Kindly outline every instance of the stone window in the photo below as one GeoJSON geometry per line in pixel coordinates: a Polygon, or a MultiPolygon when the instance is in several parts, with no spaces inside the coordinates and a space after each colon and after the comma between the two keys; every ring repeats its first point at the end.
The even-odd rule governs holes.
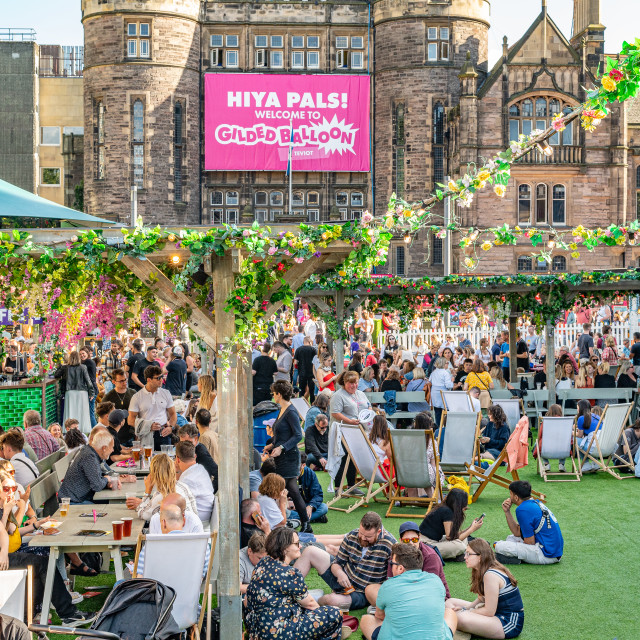
{"type": "Polygon", "coordinates": [[[554,256],[552,262],[552,270],[555,272],[565,272],[567,269],[567,262],[565,256],[554,256]]]}
{"type": "Polygon", "coordinates": [[[267,205],[268,201],[267,196],[267,192],[263,191],[257,191],[255,194],[255,204],[258,205],[267,205]]]}
{"type": "Polygon", "coordinates": [[[60,131],[60,127],[56,126],[42,126],[41,129],[41,146],[59,146],[61,141],[60,131]]]}
{"type": "Polygon", "coordinates": [[[224,220],[224,210],[220,208],[212,208],[211,211],[211,224],[223,224],[224,220]]]}
{"type": "Polygon", "coordinates": [[[518,224],[525,224],[527,225],[531,223],[531,186],[528,184],[522,184],[518,186],[518,224]]]}
{"type": "Polygon", "coordinates": [[[47,187],[53,186],[54,187],[59,187],[61,184],[61,168],[52,168],[42,167],[41,170],[41,176],[40,185],[47,187]]]}
{"type": "Polygon", "coordinates": [[[360,70],[365,68],[365,59],[364,48],[365,40],[364,36],[354,36],[340,35],[335,37],[335,46],[336,52],[335,65],[336,69],[351,69],[360,70]]]}
{"type": "Polygon", "coordinates": [[[221,191],[212,191],[210,194],[210,204],[213,205],[222,205],[223,203],[223,192],[221,191]]]}
{"type": "Polygon", "coordinates": [[[405,108],[404,103],[396,104],[393,114],[393,136],[392,140],[393,152],[393,190],[398,197],[404,197],[405,185],[405,108]]]}
{"type": "Polygon", "coordinates": [[[307,211],[308,221],[311,222],[319,222],[320,220],[320,214],[319,209],[308,209],[307,211]]]}
{"type": "Polygon", "coordinates": [[[566,189],[564,185],[560,184],[555,184],[552,188],[552,220],[554,225],[566,225],[566,189]]]}
{"type": "Polygon", "coordinates": [[[307,36],[307,48],[319,48],[319,36],[307,36]]]}
{"type": "Polygon", "coordinates": [[[548,265],[547,261],[543,259],[544,260],[537,259],[535,263],[535,271],[540,272],[546,272],[548,269],[548,265]]]}
{"type": "Polygon", "coordinates": [[[638,165],[636,169],[636,205],[637,217],[640,217],[640,165],[638,165]]]}
{"type": "Polygon", "coordinates": [[[426,53],[428,62],[449,61],[450,57],[450,27],[429,26],[426,27],[426,53]]]}
{"type": "Polygon", "coordinates": [[[280,69],[284,67],[283,51],[270,51],[270,67],[276,69],[280,69]]]}
{"type": "Polygon", "coordinates": [[[307,193],[307,205],[318,205],[320,204],[320,200],[319,193],[316,191],[311,191],[307,193]]]}
{"type": "Polygon", "coordinates": [[[103,101],[101,100],[96,103],[96,170],[96,175],[98,180],[105,180],[105,110],[103,101]]]}
{"type": "MultiPolygon", "coordinates": [[[[236,34],[210,34],[210,67],[239,68],[239,36],[236,34]]],[[[266,36],[256,36],[256,42],[261,38],[266,38],[266,36]]]]}
{"type": "Polygon", "coordinates": [[[319,52],[315,51],[307,51],[307,69],[318,69],[320,65],[319,64],[319,52]]]}
{"type": "Polygon", "coordinates": [[[300,191],[293,191],[292,194],[292,206],[295,207],[299,207],[304,206],[305,197],[304,196],[304,192],[300,191]]]}
{"type": "Polygon", "coordinates": [[[226,194],[226,204],[229,205],[238,205],[239,203],[239,192],[237,191],[227,191],[226,194]]]}
{"type": "Polygon", "coordinates": [[[444,183],[444,133],[445,111],[443,104],[438,102],[434,105],[433,112],[433,147],[434,169],[434,183],[444,183]]]}
{"type": "Polygon", "coordinates": [[[284,200],[282,191],[272,191],[270,194],[270,205],[277,207],[282,207],[284,200]]]}
{"type": "Polygon", "coordinates": [[[141,99],[137,99],[133,102],[132,111],[132,171],[133,185],[140,189],[144,187],[144,105],[141,99]]]}
{"type": "Polygon", "coordinates": [[[352,192],[351,195],[351,206],[354,207],[362,207],[363,205],[363,193],[361,192],[352,192]]]}
{"type": "Polygon", "coordinates": [[[405,247],[401,245],[395,246],[395,275],[401,276],[405,276],[405,247]]]}
{"type": "Polygon", "coordinates": [[[184,196],[183,183],[184,175],[183,171],[184,155],[184,104],[178,100],[174,106],[174,130],[173,134],[174,150],[174,202],[184,202],[184,196]]]}
{"type": "MultiPolygon", "coordinates": [[[[522,100],[509,106],[509,140],[518,140],[519,134],[530,135],[533,129],[544,130],[550,126],[554,117],[561,113],[567,114],[572,110],[572,106],[552,97],[535,97],[522,100]]],[[[549,139],[549,143],[554,146],[570,146],[577,144],[574,140],[574,123],[569,123],[563,132],[557,132],[549,139]]]]}
{"type": "Polygon", "coordinates": [[[533,262],[531,256],[519,256],[517,260],[517,268],[518,272],[531,272],[533,269],[533,262]]]}
{"type": "Polygon", "coordinates": [[[336,193],[336,205],[339,206],[347,206],[349,202],[349,194],[346,192],[341,191],[336,193]]]}
{"type": "Polygon", "coordinates": [[[535,224],[543,224],[547,223],[547,211],[548,207],[547,198],[547,185],[542,183],[536,185],[535,192],[535,224]]]}
{"type": "Polygon", "coordinates": [[[150,58],[151,44],[151,24],[148,22],[126,22],[127,48],[127,58],[150,58]]]}
{"type": "Polygon", "coordinates": [[[434,235],[433,238],[433,265],[439,265],[443,264],[443,242],[442,238],[439,238],[434,235]]]}

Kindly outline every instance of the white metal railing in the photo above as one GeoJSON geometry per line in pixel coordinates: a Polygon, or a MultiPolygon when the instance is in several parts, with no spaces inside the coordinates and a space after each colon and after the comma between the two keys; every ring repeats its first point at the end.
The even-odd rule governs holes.
{"type": "MultiPolygon", "coordinates": [[[[486,327],[477,327],[473,328],[469,327],[463,328],[458,327],[438,328],[426,328],[419,330],[410,330],[404,333],[391,332],[396,336],[399,346],[404,349],[411,349],[415,343],[415,339],[420,336],[428,347],[434,340],[440,343],[444,342],[446,334],[452,336],[457,345],[458,341],[457,334],[462,334],[471,341],[473,347],[477,349],[481,338],[485,337],[489,338],[489,348],[494,344],[496,336],[501,330],[500,326],[486,327]]],[[[555,344],[556,348],[566,345],[570,347],[583,331],[582,325],[574,324],[556,324],[555,329],[555,344]]],[[[612,332],[617,344],[621,349],[623,340],[630,337],[629,322],[621,323],[611,323],[612,332]]],[[[385,342],[387,333],[381,332],[377,339],[377,347],[382,347],[385,342]]],[[[593,331],[602,333],[603,324],[598,323],[592,325],[593,331]]]]}

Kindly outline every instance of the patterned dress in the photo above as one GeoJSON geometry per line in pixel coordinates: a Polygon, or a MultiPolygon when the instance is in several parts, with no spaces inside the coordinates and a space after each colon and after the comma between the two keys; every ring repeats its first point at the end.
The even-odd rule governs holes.
{"type": "Polygon", "coordinates": [[[297,603],[309,594],[302,574],[296,569],[285,565],[267,555],[256,566],[250,583],[247,590],[247,606],[246,623],[252,640],[317,640],[338,638],[341,634],[342,616],[338,607],[324,606],[314,610],[304,609],[297,603]]]}

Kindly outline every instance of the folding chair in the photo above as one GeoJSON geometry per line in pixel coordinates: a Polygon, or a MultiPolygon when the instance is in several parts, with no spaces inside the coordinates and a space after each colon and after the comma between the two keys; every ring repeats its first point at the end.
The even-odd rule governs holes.
{"type": "MultiPolygon", "coordinates": [[[[445,475],[468,474],[468,469],[467,465],[471,465],[478,457],[478,441],[481,419],[481,413],[459,412],[447,412],[446,417],[444,440],[440,465],[445,475]]],[[[444,429],[440,429],[438,436],[438,450],[442,434],[444,429]]]]}
{"type": "MultiPolygon", "coordinates": [[[[208,523],[204,523],[204,529],[210,533],[219,533],[219,501],[217,496],[214,496],[214,502],[212,512],[212,514],[208,523]]],[[[217,536],[216,539],[216,547],[214,550],[210,581],[212,593],[217,593],[217,584],[220,566],[219,556],[217,552],[217,536]]]]}
{"type": "Polygon", "coordinates": [[[32,608],[33,602],[32,585],[33,581],[32,572],[32,566],[25,569],[14,569],[1,572],[2,578],[0,581],[0,614],[13,617],[29,625],[32,621],[32,617],[33,613],[32,608]]]}
{"type": "Polygon", "coordinates": [[[524,413],[524,411],[521,398],[512,398],[506,399],[492,399],[492,404],[500,406],[504,411],[507,418],[507,423],[512,434],[521,417],[524,413]]]}
{"type": "Polygon", "coordinates": [[[560,482],[571,482],[580,481],[580,471],[576,464],[575,445],[573,441],[575,417],[543,417],[538,443],[538,471],[545,482],[553,481],[560,482]],[[572,471],[563,473],[559,472],[547,472],[544,468],[543,458],[555,460],[562,459],[570,459],[572,471]]]}
{"type": "Polygon", "coordinates": [[[133,578],[141,577],[154,579],[175,589],[176,595],[172,610],[172,615],[181,630],[197,628],[196,636],[199,638],[210,592],[210,578],[217,537],[217,532],[198,534],[161,534],[139,535],[136,547],[133,578]],[[145,547],[143,572],[140,577],[136,572],[143,542],[145,547]],[[200,594],[204,591],[205,596],[201,610],[198,616],[200,594]],[[203,578],[203,570],[209,545],[211,549],[203,578]]]}
{"type": "Polygon", "coordinates": [[[437,454],[435,454],[436,444],[432,430],[391,430],[390,435],[391,456],[392,467],[395,471],[395,483],[392,488],[386,517],[413,517],[417,514],[393,513],[392,510],[396,502],[415,506],[427,506],[426,514],[441,500],[442,492],[437,454]],[[408,497],[400,495],[403,488],[421,489],[434,488],[432,497],[408,497]],[[435,484],[432,484],[430,477],[430,465],[428,457],[428,443],[431,443],[435,458],[435,484]]]}
{"type": "Polygon", "coordinates": [[[468,391],[446,391],[440,390],[445,411],[452,412],[475,412],[468,391]]]}
{"type": "MultiPolygon", "coordinates": [[[[593,435],[585,450],[578,448],[578,463],[582,474],[582,467],[587,459],[598,465],[599,469],[608,473],[618,479],[624,479],[628,476],[622,476],[615,470],[627,465],[626,461],[622,464],[616,464],[616,460],[623,462],[620,457],[614,454],[625,429],[633,403],[626,404],[606,405],[605,409],[600,420],[600,429],[593,435]]],[[[636,477],[630,475],[627,477],[636,477]]]]}
{"type": "MultiPolygon", "coordinates": [[[[512,433],[507,443],[497,458],[487,469],[483,469],[480,465],[467,465],[470,481],[475,479],[480,483],[471,496],[471,502],[476,502],[489,483],[492,483],[504,488],[508,488],[509,484],[520,479],[517,469],[510,470],[507,449],[511,438],[518,437],[517,433],[512,433]],[[510,479],[498,474],[503,462],[507,463],[506,471],[511,475],[510,479]]],[[[532,495],[542,502],[546,501],[545,495],[532,489],[532,495]]]]}
{"type": "Polygon", "coordinates": [[[511,391],[507,388],[503,389],[490,389],[490,393],[492,400],[496,400],[509,399],[513,398],[511,391]]]}
{"type": "Polygon", "coordinates": [[[64,456],[66,452],[58,450],[35,463],[40,473],[44,473],[42,472],[53,469],[53,464],[64,456]]]}
{"type": "Polygon", "coordinates": [[[329,508],[338,511],[349,513],[361,506],[368,504],[371,499],[375,500],[377,495],[388,490],[389,484],[385,471],[367,436],[365,431],[361,425],[348,425],[341,423],[336,423],[342,434],[342,442],[347,454],[354,465],[360,478],[353,487],[366,489],[366,495],[358,498],[342,491],[345,480],[349,462],[345,464],[344,471],[338,484],[335,497],[326,504],[329,508]],[[346,509],[331,506],[343,498],[357,498],[355,503],[346,509]],[[378,489],[372,488],[375,483],[380,485],[378,489]]]}
{"type": "Polygon", "coordinates": [[[307,414],[310,408],[310,405],[304,396],[299,398],[292,398],[290,402],[298,412],[302,421],[304,422],[307,414]]]}
{"type": "Polygon", "coordinates": [[[30,501],[35,511],[41,517],[49,516],[54,514],[58,508],[57,492],[60,487],[60,483],[55,472],[48,471],[31,484],[30,501]]]}

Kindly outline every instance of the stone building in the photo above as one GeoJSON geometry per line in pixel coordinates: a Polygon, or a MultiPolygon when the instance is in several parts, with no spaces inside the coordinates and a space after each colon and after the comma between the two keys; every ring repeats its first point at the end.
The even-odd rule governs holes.
{"type": "MultiPolygon", "coordinates": [[[[129,222],[132,187],[136,187],[137,211],[146,221],[172,225],[265,222],[346,220],[357,218],[365,208],[382,214],[393,191],[411,201],[423,197],[448,176],[458,176],[469,165],[507,147],[511,138],[549,122],[553,115],[584,100],[582,85],[589,84],[604,58],[604,33],[598,0],[574,0],[574,32],[567,40],[549,16],[543,0],[539,16],[515,45],[505,43],[502,57],[492,69],[488,69],[489,0],[323,0],[315,2],[160,0],[82,0],[85,41],[85,208],[89,213],[129,222]],[[294,171],[292,203],[283,171],[204,171],[204,87],[206,73],[256,73],[367,74],[371,77],[372,170],[368,173],[294,171]]],[[[468,209],[455,211],[465,225],[521,224],[570,226],[577,222],[601,226],[635,217],[636,152],[640,154],[640,133],[635,133],[639,149],[629,151],[629,137],[640,124],[640,107],[616,108],[595,134],[585,137],[576,124],[552,140],[554,157],[532,155],[513,169],[514,180],[502,201],[486,192],[468,209]]],[[[571,263],[562,255],[550,265],[533,262],[524,246],[497,248],[484,255],[483,272],[546,271],[627,264],[637,258],[619,250],[591,254],[571,263]]],[[[445,270],[446,242],[423,232],[409,245],[395,239],[385,271],[410,275],[441,275],[445,270]]],[[[463,257],[453,237],[451,270],[461,272],[463,257]]]]}

